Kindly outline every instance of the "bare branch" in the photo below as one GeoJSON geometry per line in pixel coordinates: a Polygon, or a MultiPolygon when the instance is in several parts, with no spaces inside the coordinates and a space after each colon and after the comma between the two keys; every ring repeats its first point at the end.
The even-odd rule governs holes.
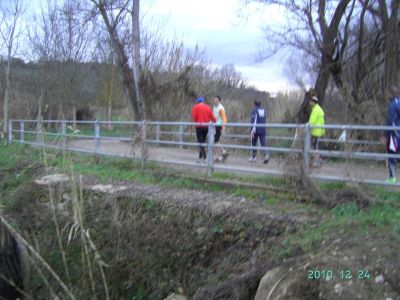
{"type": "Polygon", "coordinates": [[[325,12],[326,14],[325,8],[326,4],[325,0],[319,0],[318,3],[318,20],[320,27],[321,35],[324,36],[326,35],[328,28],[325,17],[325,12]]]}

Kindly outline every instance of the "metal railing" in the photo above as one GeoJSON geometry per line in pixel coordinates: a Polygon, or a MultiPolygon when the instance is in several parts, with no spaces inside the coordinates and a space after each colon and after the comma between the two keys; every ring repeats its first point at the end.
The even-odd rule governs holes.
{"type": "MultiPolygon", "coordinates": [[[[75,121],[85,134],[72,128],[72,121],[62,120],[9,120],[9,143],[15,142],[37,146],[89,153],[94,153],[99,155],[128,156],[136,159],[192,166],[198,166],[198,163],[176,159],[164,158],[160,159],[142,157],[130,154],[112,153],[102,150],[101,141],[107,141],[132,142],[132,137],[126,133],[135,131],[135,127],[139,128],[141,125],[144,129],[146,145],[161,146],[182,148],[204,146],[208,152],[207,164],[201,167],[207,168],[208,176],[216,170],[238,171],[283,176],[285,171],[272,169],[219,164],[215,164],[213,155],[215,146],[213,139],[215,134],[209,134],[206,144],[200,144],[196,141],[187,140],[194,133],[185,131],[199,124],[191,122],[123,121],[111,121],[112,126],[125,126],[126,130],[118,136],[112,136],[102,135],[101,127],[111,123],[107,121],[75,121]],[[93,148],[88,149],[70,146],[68,142],[69,139],[76,139],[93,140],[93,148]],[[161,129],[170,127],[174,130],[161,129]],[[19,139],[13,137],[18,135],[19,139]],[[46,127],[55,127],[50,129],[46,127]],[[152,132],[149,128],[153,128],[152,132]]],[[[235,151],[250,151],[254,150],[285,154],[294,153],[302,156],[303,169],[311,178],[332,181],[349,181],[363,183],[385,185],[389,184],[381,180],[349,177],[337,175],[313,174],[310,170],[310,155],[317,154],[323,157],[380,161],[390,158],[400,159],[400,154],[386,154],[378,151],[372,151],[367,147],[378,147],[381,143],[376,141],[348,139],[319,139],[324,143],[331,143],[361,147],[365,145],[366,149],[348,150],[312,150],[310,141],[312,125],[307,124],[269,124],[261,125],[257,127],[265,127],[269,130],[277,129],[289,131],[287,136],[270,135],[266,137],[268,141],[274,140],[290,142],[291,145],[284,146],[280,145],[263,147],[258,146],[254,147],[244,142],[245,138],[249,142],[250,123],[230,123],[226,125],[234,131],[243,130],[247,133],[224,134],[225,139],[236,142],[217,145],[235,151]]],[[[344,125],[327,125],[314,127],[322,127],[328,130],[353,131],[375,131],[382,132],[386,130],[400,129],[386,126],[344,125]]],[[[208,133],[213,133],[215,129],[215,123],[201,124],[208,129],[208,133]]],[[[400,186],[397,182],[389,185],[400,186]]]]}

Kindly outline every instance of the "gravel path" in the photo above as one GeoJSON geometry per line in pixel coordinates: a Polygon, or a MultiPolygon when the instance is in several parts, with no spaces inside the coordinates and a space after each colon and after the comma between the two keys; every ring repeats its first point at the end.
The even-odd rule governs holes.
{"type": "MultiPolygon", "coordinates": [[[[364,160],[358,160],[359,163],[348,163],[344,162],[324,162],[321,168],[317,169],[311,169],[313,175],[338,176],[343,176],[356,179],[384,180],[387,176],[386,165],[384,161],[379,162],[364,160]]],[[[272,154],[268,164],[263,164],[260,156],[259,160],[255,163],[249,163],[246,156],[242,153],[240,154],[232,153],[225,163],[215,163],[215,169],[218,171],[227,168],[234,172],[248,174],[252,172],[270,174],[281,174],[284,170],[284,157],[272,154]],[[239,167],[246,170],[238,170],[239,167]]],[[[160,161],[167,163],[172,162],[191,163],[195,163],[197,158],[198,153],[197,148],[184,149],[161,147],[151,147],[149,150],[149,159],[160,161]]],[[[100,148],[100,153],[118,156],[124,156],[133,157],[130,143],[113,140],[111,141],[101,141],[100,148]]],[[[94,151],[94,141],[81,139],[68,142],[68,147],[78,149],[89,151],[94,151]]],[[[202,172],[202,169],[207,169],[203,166],[191,166],[195,172],[202,172]]]]}

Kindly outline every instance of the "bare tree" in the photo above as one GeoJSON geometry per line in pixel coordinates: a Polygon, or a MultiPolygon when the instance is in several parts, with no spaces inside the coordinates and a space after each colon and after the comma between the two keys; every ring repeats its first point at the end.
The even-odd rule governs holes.
{"type": "MultiPolygon", "coordinates": [[[[268,27],[266,31],[267,36],[274,46],[267,52],[268,56],[285,47],[291,47],[301,52],[305,55],[315,68],[309,68],[309,72],[316,73],[314,88],[321,102],[324,103],[326,90],[332,79],[350,110],[354,111],[353,116],[356,122],[365,122],[372,103],[376,103],[386,99],[385,92],[387,86],[398,79],[398,70],[400,66],[399,21],[399,1],[373,0],[340,0],[336,1],[316,0],[251,0],[245,2],[258,2],[268,5],[278,5],[287,12],[288,19],[282,27],[274,28],[268,27]]],[[[307,118],[308,105],[305,101],[301,107],[303,111],[298,114],[303,117],[299,121],[304,122],[307,118]]]]}
{"type": "MultiPolygon", "coordinates": [[[[46,68],[46,63],[56,59],[56,44],[54,44],[56,32],[54,29],[56,17],[56,12],[54,8],[53,10],[49,1],[47,4],[47,10],[43,6],[40,13],[33,16],[32,26],[28,27],[28,40],[30,47],[29,46],[30,51],[26,51],[26,56],[39,64],[39,72],[38,76],[39,82],[37,98],[38,105],[37,106],[37,120],[40,121],[43,117],[43,105],[45,93],[49,87],[48,84],[51,80],[52,74],[50,74],[46,68]]],[[[41,123],[37,123],[39,133],[41,124],[41,123]]],[[[38,140],[41,137],[37,136],[38,140]]]]}
{"type": "Polygon", "coordinates": [[[32,51],[31,57],[40,63],[41,71],[42,83],[40,87],[39,104],[39,115],[41,112],[42,101],[46,100],[50,106],[53,113],[53,118],[59,118],[72,117],[74,129],[76,125],[77,108],[86,108],[83,101],[85,86],[85,80],[89,73],[88,65],[83,64],[90,58],[89,54],[93,46],[92,40],[93,34],[93,27],[91,23],[85,21],[84,1],[78,0],[66,0],[63,2],[53,2],[49,0],[42,9],[41,13],[34,18],[34,25],[29,32],[29,39],[32,51]],[[57,113],[56,117],[53,112],[57,113]]]}
{"type": "Polygon", "coordinates": [[[3,3],[0,10],[0,30],[1,44],[4,49],[6,54],[5,73],[5,89],[3,107],[3,123],[2,134],[4,138],[8,132],[8,116],[10,96],[10,81],[11,65],[13,57],[15,56],[18,50],[19,42],[21,35],[21,25],[22,17],[26,10],[27,6],[26,2],[23,0],[10,0],[5,4],[3,3]]]}
{"type": "MultiPolygon", "coordinates": [[[[96,12],[100,13],[102,19],[110,38],[118,64],[122,74],[124,88],[137,120],[146,120],[146,111],[144,98],[139,84],[141,71],[140,60],[140,31],[139,18],[140,0],[114,0],[109,1],[99,0],[91,0],[96,12]],[[131,57],[127,53],[132,53],[131,57]]],[[[147,157],[147,149],[145,141],[146,137],[146,126],[139,126],[139,141],[141,152],[142,164],[147,157]]]]}
{"type": "MultiPolygon", "coordinates": [[[[399,81],[400,55],[400,44],[399,1],[393,1],[388,5],[384,0],[376,1],[366,0],[360,2],[360,17],[357,25],[352,33],[352,42],[355,46],[350,48],[347,54],[348,59],[344,67],[346,78],[352,98],[348,103],[350,109],[355,111],[355,119],[360,122],[365,121],[366,118],[379,120],[379,116],[384,114],[378,110],[377,114],[371,114],[371,109],[361,109],[363,103],[370,107],[380,103],[385,104],[388,98],[387,91],[387,87],[399,81]]],[[[379,105],[385,109],[387,105],[379,105]]]]}
{"type": "MultiPolygon", "coordinates": [[[[92,28],[91,23],[86,22],[83,14],[84,2],[80,0],[66,0],[60,7],[56,7],[57,15],[58,19],[55,26],[56,34],[56,41],[58,55],[57,60],[63,61],[64,75],[63,82],[61,83],[62,91],[62,97],[64,104],[71,106],[72,112],[73,127],[76,128],[77,107],[81,102],[81,89],[84,78],[87,74],[88,70],[84,71],[82,67],[79,63],[83,62],[88,51],[92,38],[92,28]]],[[[63,114],[63,108],[61,108],[61,114],[63,114]]]]}
{"type": "Polygon", "coordinates": [[[116,0],[112,1],[96,0],[91,0],[95,8],[100,14],[110,38],[117,60],[120,69],[124,80],[124,87],[135,115],[138,120],[146,120],[145,103],[139,87],[140,73],[140,39],[139,16],[139,0],[116,0]],[[127,28],[126,23],[130,18],[131,26],[127,28]],[[129,58],[130,51],[132,54],[129,58]]]}
{"type": "Polygon", "coordinates": [[[108,131],[113,129],[112,122],[112,116],[113,108],[117,103],[118,100],[123,99],[123,89],[116,63],[115,55],[111,46],[109,38],[100,35],[99,38],[96,54],[96,58],[100,63],[100,73],[99,77],[100,83],[99,97],[99,101],[100,105],[106,106],[106,110],[105,115],[108,122],[107,127],[108,131]]]}
{"type": "MultiPolygon", "coordinates": [[[[340,69],[341,59],[341,54],[347,45],[347,29],[353,13],[356,0],[339,0],[334,2],[323,0],[300,0],[296,1],[290,0],[251,0],[245,2],[259,2],[268,5],[277,5],[286,11],[287,19],[285,23],[277,29],[269,27],[265,29],[266,36],[273,46],[262,58],[267,57],[286,47],[290,47],[305,53],[315,61],[317,65],[317,75],[314,88],[321,103],[324,102],[325,94],[331,75],[340,69]],[[342,42],[340,45],[338,39],[342,42]]],[[[340,86],[340,79],[336,83],[340,86]]],[[[338,75],[334,78],[341,79],[338,75]]]]}
{"type": "Polygon", "coordinates": [[[220,83],[224,85],[228,88],[234,88],[239,87],[242,82],[243,82],[242,76],[235,68],[233,64],[228,64],[223,66],[222,66],[218,73],[220,83]]]}

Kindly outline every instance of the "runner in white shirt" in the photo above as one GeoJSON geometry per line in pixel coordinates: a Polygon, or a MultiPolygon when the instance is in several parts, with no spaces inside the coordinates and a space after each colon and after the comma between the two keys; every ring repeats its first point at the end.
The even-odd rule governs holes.
{"type": "MultiPolygon", "coordinates": [[[[223,106],[220,102],[221,100],[220,96],[214,96],[213,100],[214,104],[213,109],[214,116],[216,117],[216,130],[215,134],[214,141],[215,144],[219,144],[220,139],[223,132],[225,130],[227,121],[224,107],[223,106]]],[[[215,161],[217,162],[221,162],[225,161],[229,154],[223,147],[219,146],[218,146],[214,148],[216,153],[215,157],[216,157],[215,161]]]]}

